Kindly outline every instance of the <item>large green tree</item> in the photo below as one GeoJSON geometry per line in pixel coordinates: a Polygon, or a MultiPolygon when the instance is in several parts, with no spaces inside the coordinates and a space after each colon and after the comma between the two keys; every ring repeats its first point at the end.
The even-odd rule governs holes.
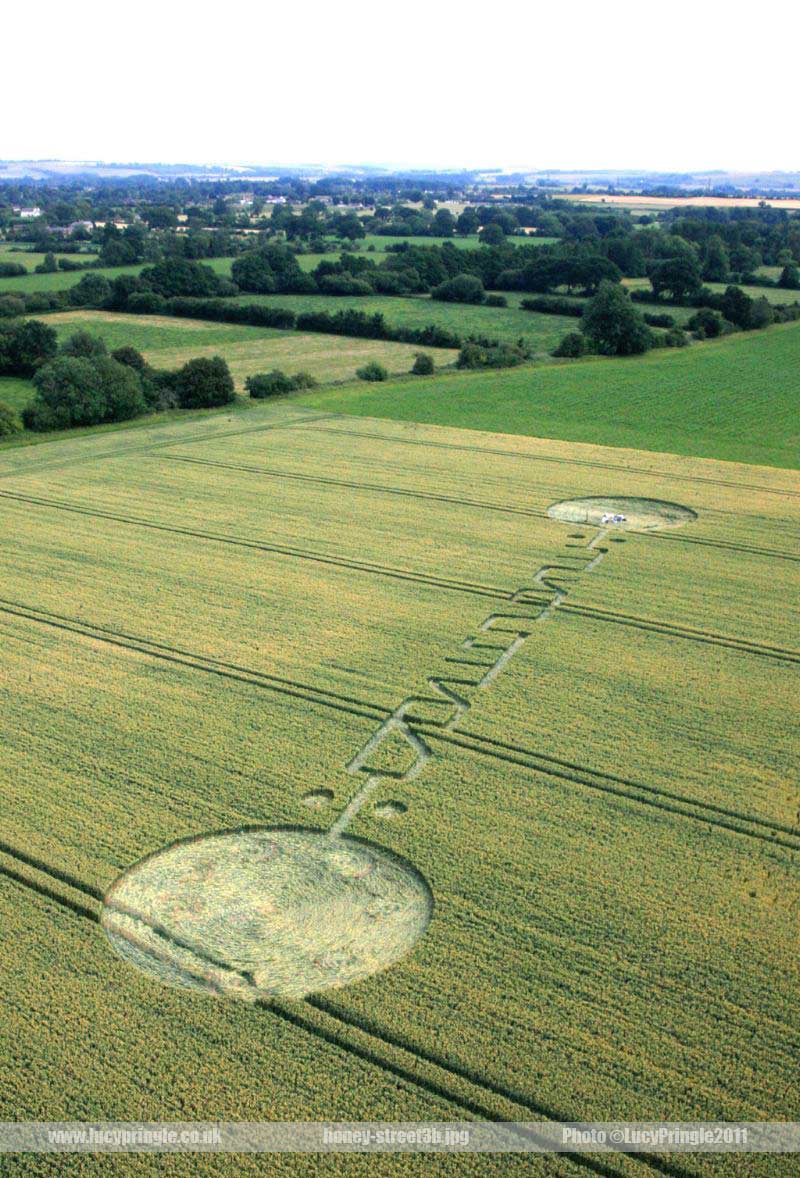
{"type": "Polygon", "coordinates": [[[85,306],[100,307],[110,298],[112,290],[110,282],[104,275],[96,273],[85,273],[79,282],[69,289],[68,294],[69,303],[73,306],[85,306]]]}
{"type": "Polygon", "coordinates": [[[90,357],[61,354],[37,371],[33,380],[38,395],[23,411],[23,420],[29,429],[40,431],[98,424],[102,422],[126,420],[145,412],[146,405],[139,376],[134,370],[104,355],[90,357]]]}
{"type": "Polygon", "coordinates": [[[702,278],[709,282],[727,282],[730,277],[730,260],[727,248],[722,238],[715,234],[707,240],[703,261],[702,278]]]}
{"type": "Polygon", "coordinates": [[[475,211],[471,208],[465,208],[456,220],[456,228],[458,233],[463,236],[468,236],[476,233],[480,225],[480,221],[475,211]]]}
{"type": "Polygon", "coordinates": [[[695,256],[685,254],[681,256],[664,259],[651,265],[649,273],[652,289],[657,298],[664,294],[668,294],[678,302],[697,293],[702,285],[700,266],[695,256]]]}
{"type": "Polygon", "coordinates": [[[505,234],[501,225],[496,222],[491,222],[480,232],[480,242],[485,245],[495,246],[504,244],[505,239],[505,234]]]}
{"type": "Polygon", "coordinates": [[[603,280],[597,293],[589,302],[580,321],[580,328],[588,340],[593,351],[606,355],[630,355],[645,352],[652,344],[652,333],[645,323],[640,313],[622,286],[603,280]]]}
{"type": "Polygon", "coordinates": [[[437,236],[449,237],[453,235],[456,225],[456,221],[451,212],[445,208],[440,208],[435,213],[433,219],[433,227],[434,231],[437,236]]]}
{"type": "Polygon", "coordinates": [[[180,406],[188,409],[213,407],[232,402],[235,398],[234,384],[227,364],[222,357],[217,356],[212,358],[197,358],[190,361],[179,370],[175,378],[175,386],[180,406]]]}
{"type": "Polygon", "coordinates": [[[19,321],[11,325],[0,328],[0,374],[27,377],[33,375],[38,368],[56,355],[58,347],[57,335],[54,329],[41,321],[34,319],[19,321]]]}
{"type": "Polygon", "coordinates": [[[485,296],[483,285],[480,278],[475,275],[462,273],[456,275],[435,287],[431,292],[431,296],[434,300],[477,304],[482,303],[485,296]]]}

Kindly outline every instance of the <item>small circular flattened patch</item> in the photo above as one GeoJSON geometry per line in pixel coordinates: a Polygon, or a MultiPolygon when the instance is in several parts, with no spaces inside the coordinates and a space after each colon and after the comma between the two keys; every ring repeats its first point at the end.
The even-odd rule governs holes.
{"type": "Polygon", "coordinates": [[[381,818],[392,819],[401,816],[407,812],[408,807],[400,801],[391,800],[378,804],[375,808],[375,814],[381,818]]]}
{"type": "Polygon", "coordinates": [[[351,837],[306,830],[259,829],[224,832],[172,844],[134,865],[116,880],[105,897],[101,923],[113,947],[123,958],[165,983],[249,1001],[273,997],[300,998],[312,992],[347,985],[386,968],[406,955],[428,928],[434,902],[427,882],[412,866],[387,850],[351,837]]]}
{"type": "Polygon", "coordinates": [[[691,509],[681,505],[665,501],[635,497],[608,497],[598,496],[571,499],[555,503],[549,507],[547,513],[550,517],[564,522],[624,529],[648,530],[679,527],[696,520],[697,514],[691,509]]]}
{"type": "Polygon", "coordinates": [[[311,808],[321,808],[333,801],[334,797],[333,791],[328,789],[320,789],[322,790],[313,791],[306,793],[301,799],[304,804],[311,808]]]}

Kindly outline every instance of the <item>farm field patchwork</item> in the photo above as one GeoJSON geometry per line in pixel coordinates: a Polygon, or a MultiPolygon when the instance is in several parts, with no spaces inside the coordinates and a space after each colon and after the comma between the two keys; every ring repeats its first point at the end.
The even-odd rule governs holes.
{"type": "MultiPolygon", "coordinates": [[[[29,269],[29,274],[12,277],[0,277],[0,294],[6,293],[39,291],[50,292],[67,290],[77,284],[85,273],[98,274],[112,280],[119,275],[128,274],[138,274],[143,268],[144,264],[140,264],[112,267],[101,267],[78,271],[59,271],[48,274],[36,274],[33,267],[44,258],[44,253],[10,252],[0,252],[0,261],[18,261],[29,269]]],[[[227,257],[201,259],[202,263],[208,266],[223,277],[230,277],[232,258],[227,257]]],[[[74,260],[83,262],[92,260],[96,255],[66,255],[74,260]]]]}
{"type": "MultiPolygon", "coordinates": [[[[12,246],[8,243],[0,243],[0,262],[10,262],[24,265],[29,272],[33,272],[35,267],[46,259],[45,253],[12,246]]],[[[56,251],[55,256],[57,261],[63,258],[83,264],[97,260],[98,254],[94,253],[66,254],[56,251]]],[[[73,278],[80,279],[80,273],[73,272],[73,278]]]]}
{"type": "Polygon", "coordinates": [[[800,434],[796,409],[800,386],[800,323],[789,323],[755,333],[744,333],[682,349],[660,349],[639,357],[616,359],[601,358],[492,373],[467,373],[364,389],[357,387],[302,396],[302,404],[332,412],[602,444],[783,467],[800,466],[800,434]]]}
{"type": "MultiPolygon", "coordinates": [[[[743,285],[739,288],[749,297],[754,299],[765,298],[769,303],[778,305],[789,304],[800,302],[800,292],[776,287],[765,287],[749,285],[743,285]]],[[[623,278],[623,284],[630,289],[651,289],[649,280],[645,278],[623,278]]],[[[707,282],[703,284],[715,293],[722,294],[727,289],[728,283],[707,282]]],[[[663,309],[669,313],[673,313],[673,308],[665,305],[663,309]]]]}
{"type": "MultiPolygon", "coordinates": [[[[0,554],[0,619],[4,667],[0,696],[8,734],[0,756],[0,900],[12,924],[0,1041],[38,1080],[23,1091],[9,1068],[0,1083],[17,1116],[105,1117],[255,1119],[303,1116],[548,1119],[791,1119],[796,1102],[799,797],[788,772],[795,749],[788,720],[800,658],[787,600],[796,584],[800,482],[787,470],[332,414],[292,400],[239,413],[0,451],[0,510],[12,542],[0,554]],[[252,1005],[170,989],[116,957],[97,925],[101,897],[124,868],[175,840],[250,825],[327,830],[334,823],[371,847],[385,848],[420,872],[433,892],[430,926],[407,957],[353,985],[252,1005]],[[669,533],[599,529],[548,518],[552,503],[586,495],[635,496],[687,505],[698,518],[669,533]],[[57,1017],[63,1031],[54,1056],[38,1027],[57,1017]],[[136,1028],[134,1052],[114,1050],[136,1028]],[[56,1079],[69,1054],[71,1081],[56,1079]]],[[[649,1162],[614,1158],[613,1172],[642,1171],[649,1162]]],[[[765,1159],[763,1173],[781,1173],[781,1160],[765,1159]]]]}
{"type": "MultiPolygon", "coordinates": [[[[341,381],[354,378],[356,369],[369,360],[379,361],[393,374],[408,372],[418,347],[400,343],[280,330],[159,316],[130,315],[97,311],[70,311],[48,315],[47,322],[57,329],[62,339],[79,330],[88,331],[103,338],[110,350],[127,344],[137,348],[154,367],[175,369],[194,357],[221,355],[228,363],[238,391],[243,391],[246,376],[276,368],[292,373],[304,370],[321,382],[341,381]]],[[[449,349],[428,349],[440,365],[452,364],[456,353],[449,349]]]]}
{"type": "MultiPolygon", "coordinates": [[[[637,303],[638,309],[644,314],[667,314],[672,317],[676,326],[685,326],[695,313],[697,308],[668,305],[654,301],[637,303]]],[[[565,287],[557,291],[557,299],[566,299],[575,305],[585,307],[590,300],[588,296],[574,295],[567,292],[565,287]]],[[[523,299],[533,297],[524,293],[506,292],[506,297],[510,306],[518,307],[523,299]]],[[[576,330],[578,326],[577,318],[572,318],[570,330],[576,330]]],[[[643,290],[647,287],[649,283],[644,283],[643,290]]],[[[540,314],[533,311],[534,316],[540,314]]]]}
{"type": "MultiPolygon", "coordinates": [[[[390,246],[406,243],[414,247],[437,246],[449,243],[460,249],[477,249],[480,245],[480,240],[477,234],[464,236],[442,237],[406,237],[366,233],[368,234],[358,242],[361,251],[367,251],[374,245],[374,252],[385,253],[390,246]]],[[[511,236],[506,239],[511,245],[551,245],[557,242],[557,238],[531,234],[524,236],[511,236]]]]}
{"type": "Polygon", "coordinates": [[[471,334],[514,343],[523,337],[536,353],[548,352],[554,348],[565,333],[576,329],[576,320],[570,317],[527,312],[519,308],[519,296],[509,296],[509,307],[498,308],[441,302],[426,296],[403,297],[393,296],[337,297],[321,295],[244,295],[238,295],[235,301],[289,309],[297,313],[325,311],[331,313],[347,309],[356,310],[369,314],[382,313],[388,325],[406,328],[423,328],[431,324],[450,330],[463,337],[471,334]]]}
{"type": "Polygon", "coordinates": [[[14,410],[19,413],[34,395],[34,389],[31,382],[22,378],[10,377],[0,377],[0,402],[7,404],[14,410]]]}
{"type": "Polygon", "coordinates": [[[121,274],[138,274],[142,268],[141,264],[127,266],[96,268],[81,272],[59,271],[47,274],[37,274],[32,271],[25,275],[13,277],[0,277],[0,294],[8,294],[28,292],[48,292],[63,291],[77,285],[84,273],[101,275],[111,280],[121,274]]]}
{"type": "Polygon", "coordinates": [[[782,198],[711,196],[659,196],[627,194],[583,194],[553,193],[554,198],[574,202],[597,204],[606,204],[646,211],[653,210],[659,211],[669,208],[684,208],[688,211],[692,208],[756,208],[762,205],[788,210],[800,209],[800,199],[782,198]]]}

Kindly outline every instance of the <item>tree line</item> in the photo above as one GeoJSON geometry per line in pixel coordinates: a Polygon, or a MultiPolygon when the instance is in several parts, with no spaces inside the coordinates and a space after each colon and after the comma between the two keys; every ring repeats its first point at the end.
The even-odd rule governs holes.
{"type": "MultiPolygon", "coordinates": [[[[28,430],[41,432],[129,420],[146,413],[172,408],[191,409],[208,408],[226,404],[235,399],[234,385],[227,363],[220,357],[192,359],[176,371],[152,368],[135,348],[126,346],[109,353],[103,340],[84,331],[75,332],[60,344],[55,329],[38,320],[25,320],[0,325],[0,374],[31,378],[35,389],[34,399],[22,410],[22,422],[28,430]]],[[[13,433],[19,426],[6,405],[0,411],[0,435],[13,433]]]]}

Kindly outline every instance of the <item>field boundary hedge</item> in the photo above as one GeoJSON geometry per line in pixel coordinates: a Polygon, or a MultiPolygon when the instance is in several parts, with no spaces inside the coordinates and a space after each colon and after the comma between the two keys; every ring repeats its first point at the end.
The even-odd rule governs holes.
{"type": "MultiPolygon", "coordinates": [[[[432,347],[459,349],[463,342],[462,336],[432,323],[421,328],[403,328],[388,324],[382,313],[369,313],[357,310],[295,312],[286,308],[265,306],[253,303],[233,304],[214,299],[199,299],[175,296],[167,301],[163,314],[167,315],[270,328],[383,340],[432,347]]],[[[135,309],[129,308],[130,313],[137,313],[135,309]]]]}

